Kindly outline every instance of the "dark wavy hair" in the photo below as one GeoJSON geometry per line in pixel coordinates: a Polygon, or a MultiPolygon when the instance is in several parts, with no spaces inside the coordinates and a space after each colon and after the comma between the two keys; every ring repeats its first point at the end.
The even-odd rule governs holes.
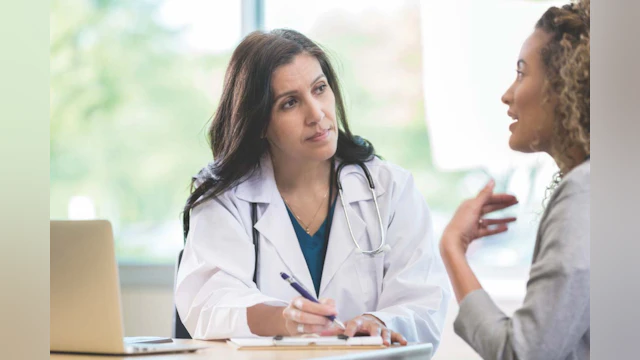
{"type": "MultiPolygon", "coordinates": [[[[339,82],[336,74],[325,51],[317,44],[299,32],[287,29],[278,29],[270,32],[255,31],[245,37],[233,53],[225,75],[223,89],[218,108],[213,117],[208,135],[214,160],[206,170],[207,176],[196,186],[196,178],[192,178],[191,193],[184,208],[184,216],[188,217],[191,210],[200,204],[235,186],[259,167],[261,157],[268,151],[268,142],[263,136],[269,124],[274,98],[271,82],[274,71],[279,67],[291,63],[297,55],[308,54],[316,58],[335,96],[336,112],[338,124],[338,142],[335,156],[343,163],[352,163],[368,161],[375,156],[374,148],[370,142],[352,134],[349,128],[339,82]]],[[[188,220],[184,224],[188,229],[188,220]]]]}

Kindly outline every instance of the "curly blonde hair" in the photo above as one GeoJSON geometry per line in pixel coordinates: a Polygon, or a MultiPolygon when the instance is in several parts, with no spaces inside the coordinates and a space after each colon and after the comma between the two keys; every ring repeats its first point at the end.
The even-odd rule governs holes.
{"type": "Polygon", "coordinates": [[[578,146],[588,155],[590,154],[590,0],[580,0],[561,7],[551,7],[540,18],[535,27],[550,35],[550,39],[541,51],[541,58],[545,68],[545,102],[552,98],[558,101],[554,110],[554,121],[553,142],[555,146],[556,161],[561,169],[571,168],[585,159],[572,159],[566,150],[578,146]]]}

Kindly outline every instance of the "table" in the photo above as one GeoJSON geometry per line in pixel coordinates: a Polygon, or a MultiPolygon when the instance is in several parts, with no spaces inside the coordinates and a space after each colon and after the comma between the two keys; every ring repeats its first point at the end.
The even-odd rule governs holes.
{"type": "Polygon", "coordinates": [[[115,356],[63,354],[50,354],[50,360],[142,360],[146,359],[159,360],[194,360],[215,359],[246,360],[263,359],[267,360],[318,359],[368,359],[427,360],[431,359],[433,348],[431,344],[410,344],[406,346],[393,346],[389,348],[380,350],[288,350],[238,350],[222,341],[218,340],[214,341],[189,340],[185,339],[174,339],[174,342],[180,343],[204,345],[209,348],[192,353],[163,354],[155,355],[115,356]]]}

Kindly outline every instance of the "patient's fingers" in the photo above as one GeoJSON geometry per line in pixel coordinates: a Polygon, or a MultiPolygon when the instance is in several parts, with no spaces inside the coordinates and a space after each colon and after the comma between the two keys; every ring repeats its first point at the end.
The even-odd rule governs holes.
{"type": "Polygon", "coordinates": [[[517,203],[501,203],[499,204],[491,204],[483,205],[481,209],[481,215],[484,215],[489,213],[507,208],[512,206],[516,204],[517,203]]]}
{"type": "Polygon", "coordinates": [[[516,221],[518,219],[514,217],[508,217],[510,218],[492,219],[483,219],[479,222],[480,226],[485,227],[496,225],[505,224],[516,221]]]}
{"type": "Polygon", "coordinates": [[[478,237],[485,237],[501,233],[506,232],[508,229],[507,225],[501,224],[503,225],[499,225],[496,227],[491,229],[485,228],[480,229],[478,232],[478,237]]]}

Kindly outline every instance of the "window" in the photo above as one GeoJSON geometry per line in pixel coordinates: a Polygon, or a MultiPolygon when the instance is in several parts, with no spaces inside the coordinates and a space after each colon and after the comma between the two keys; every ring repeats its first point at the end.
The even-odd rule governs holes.
{"type": "Polygon", "coordinates": [[[120,262],[173,264],[177,252],[182,247],[181,210],[189,191],[189,180],[211,157],[206,138],[207,125],[220,97],[224,73],[231,53],[242,37],[242,5],[258,7],[254,12],[267,30],[283,27],[299,30],[326,47],[334,59],[344,89],[349,119],[354,132],[371,140],[381,156],[410,170],[433,213],[436,234],[438,238],[460,201],[473,195],[492,175],[497,181],[497,190],[517,194],[521,204],[512,212],[520,218],[508,233],[476,243],[470,254],[472,265],[481,271],[504,274],[504,269],[528,268],[545,188],[557,168],[546,155],[520,155],[507,148],[509,118],[499,98],[513,79],[515,61],[521,45],[542,12],[559,1],[503,0],[478,1],[464,0],[345,1],[327,0],[322,2],[269,0],[220,2],[188,0],[142,1],[75,0],[71,3],[56,0],[51,3],[51,185],[50,218],[108,218],[113,223],[120,262]]]}
{"type": "MultiPolygon", "coordinates": [[[[516,278],[523,279],[527,276],[538,224],[543,211],[542,203],[546,196],[546,189],[558,167],[547,154],[522,154],[510,150],[508,146],[510,119],[506,116],[507,108],[500,100],[502,95],[515,79],[515,66],[522,43],[533,30],[537,20],[548,7],[564,5],[561,1],[494,0],[479,2],[468,0],[421,2],[423,83],[426,107],[426,119],[432,144],[432,157],[438,171],[465,173],[462,192],[472,197],[491,175],[497,181],[496,191],[504,191],[515,194],[520,202],[519,206],[504,212],[518,217],[518,221],[511,225],[508,232],[473,243],[468,255],[472,264],[483,278],[485,287],[496,279],[516,278]]],[[[511,283],[505,282],[490,289],[497,293],[510,293],[516,297],[524,295],[524,287],[513,287],[511,283]]]]}
{"type": "Polygon", "coordinates": [[[240,2],[226,2],[173,0],[161,1],[76,0],[70,1],[53,1],[51,5],[50,92],[51,127],[50,184],[50,217],[61,219],[108,218],[113,224],[119,261],[139,263],[173,263],[182,243],[181,210],[189,191],[190,176],[198,171],[211,157],[206,138],[206,126],[220,96],[224,72],[233,49],[240,40],[241,15],[240,2]]]}
{"type": "Polygon", "coordinates": [[[497,182],[496,191],[505,191],[517,195],[521,204],[506,213],[517,216],[518,220],[507,233],[474,243],[469,255],[473,266],[483,277],[483,283],[497,293],[516,296],[523,295],[524,288],[514,288],[512,282],[491,282],[509,277],[507,273],[517,274],[519,281],[527,274],[546,187],[557,168],[547,155],[533,154],[525,155],[509,150],[508,143],[510,119],[506,115],[507,107],[499,100],[515,77],[515,65],[522,43],[532,30],[537,19],[550,5],[564,4],[557,1],[498,0],[484,1],[461,0],[349,1],[297,2],[265,0],[265,25],[268,30],[281,27],[297,29],[326,47],[335,58],[347,101],[349,121],[354,132],[369,139],[383,157],[410,170],[431,209],[438,238],[461,200],[473,196],[492,176],[497,182]]]}

